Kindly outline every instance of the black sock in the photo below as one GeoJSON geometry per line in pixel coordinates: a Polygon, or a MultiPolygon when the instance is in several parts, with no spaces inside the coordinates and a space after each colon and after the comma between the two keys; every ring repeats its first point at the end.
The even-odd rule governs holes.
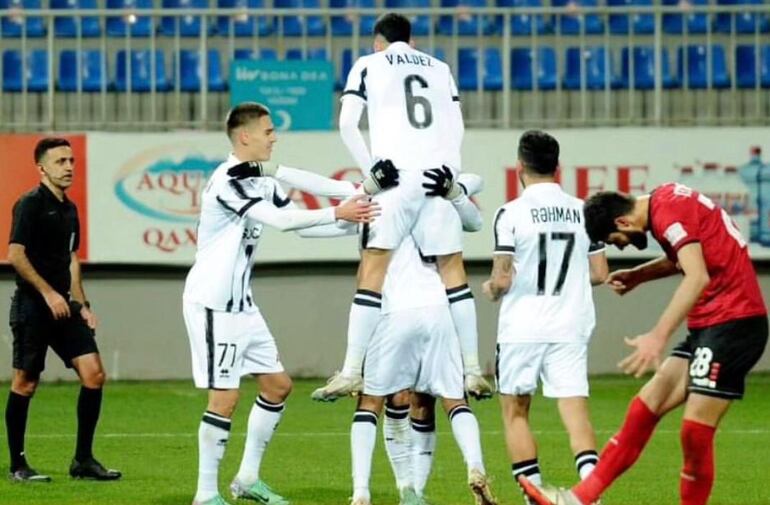
{"type": "Polygon", "coordinates": [[[10,390],[8,398],[5,415],[8,445],[10,454],[11,468],[11,472],[15,471],[20,467],[26,466],[26,462],[24,454],[24,442],[28,412],[31,397],[19,395],[10,390]]]}
{"type": "Polygon", "coordinates": [[[77,445],[75,459],[81,462],[92,457],[92,448],[94,435],[100,412],[102,397],[102,389],[92,389],[82,386],[80,390],[77,409],[78,424],[77,445]]]}

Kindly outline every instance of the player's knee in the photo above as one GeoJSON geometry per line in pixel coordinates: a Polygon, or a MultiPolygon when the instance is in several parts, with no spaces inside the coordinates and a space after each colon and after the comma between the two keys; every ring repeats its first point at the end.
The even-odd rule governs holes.
{"type": "Polygon", "coordinates": [[[531,400],[531,396],[511,396],[507,404],[507,411],[510,417],[515,418],[528,418],[531,400]]]}
{"type": "Polygon", "coordinates": [[[95,369],[82,374],[81,377],[81,381],[82,385],[88,388],[93,389],[99,389],[103,387],[106,381],[106,373],[101,369],[95,369]]]}
{"type": "Polygon", "coordinates": [[[34,380],[22,379],[14,378],[11,389],[16,394],[27,397],[32,397],[35,393],[38,385],[38,381],[34,380]]]}
{"type": "Polygon", "coordinates": [[[293,383],[291,379],[288,375],[284,375],[275,381],[273,388],[272,394],[276,396],[279,401],[283,401],[289,396],[292,391],[293,387],[293,383]]]}

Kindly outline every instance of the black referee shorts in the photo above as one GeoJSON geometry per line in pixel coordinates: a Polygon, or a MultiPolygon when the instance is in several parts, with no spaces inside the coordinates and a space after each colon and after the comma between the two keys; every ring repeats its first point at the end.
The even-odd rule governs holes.
{"type": "Polygon", "coordinates": [[[691,330],[685,341],[678,344],[672,351],[671,355],[689,360],[689,378],[688,391],[705,395],[732,400],[742,398],[744,394],[746,376],[761,357],[768,340],[768,320],[766,315],[735,320],[713,326],[691,330]]]}
{"type": "Polygon", "coordinates": [[[81,317],[80,312],[82,306],[76,302],[70,302],[70,317],[62,320],[54,320],[49,308],[40,298],[17,292],[12,299],[10,314],[10,324],[13,336],[13,367],[37,376],[44,370],[47,350],[49,345],[68,368],[72,368],[72,359],[90,353],[98,353],[94,332],[81,317]]]}

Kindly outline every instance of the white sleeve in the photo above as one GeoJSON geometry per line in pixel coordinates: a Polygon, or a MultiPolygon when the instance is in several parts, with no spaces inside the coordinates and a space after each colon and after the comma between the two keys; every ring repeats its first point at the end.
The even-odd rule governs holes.
{"type": "Polygon", "coordinates": [[[449,118],[450,130],[455,135],[451,140],[456,149],[457,161],[458,167],[453,167],[458,171],[462,171],[462,161],[461,157],[462,143],[464,135],[464,124],[458,91],[450,69],[449,74],[449,83],[451,98],[453,102],[449,112],[449,118]]]}
{"type": "Polygon", "coordinates": [[[468,173],[461,173],[457,179],[458,184],[460,184],[464,190],[466,195],[470,197],[482,191],[484,186],[484,181],[482,177],[476,174],[468,173]]]}
{"type": "Polygon", "coordinates": [[[511,221],[511,212],[507,211],[503,206],[497,210],[493,223],[493,228],[495,243],[494,254],[515,254],[515,246],[514,227],[511,221]]]}
{"type": "Polygon", "coordinates": [[[338,198],[345,198],[360,193],[356,188],[354,184],[348,181],[337,180],[326,177],[308,171],[280,165],[274,177],[281,182],[293,188],[319,196],[338,198]]]}
{"type": "Polygon", "coordinates": [[[346,223],[347,226],[341,226],[338,224],[331,224],[316,226],[299,230],[297,230],[297,234],[306,238],[328,238],[357,235],[358,231],[358,226],[354,223],[346,223]]]}
{"type": "Polygon", "coordinates": [[[306,210],[290,208],[280,209],[271,203],[261,200],[256,202],[246,210],[245,215],[248,218],[283,231],[296,230],[309,227],[328,224],[334,224],[335,220],[335,207],[330,207],[314,210],[306,210]]]}
{"type": "Polygon", "coordinates": [[[470,200],[466,194],[463,193],[459,196],[451,201],[460,216],[464,231],[472,232],[479,231],[483,225],[483,220],[480,212],[477,206],[470,200]]]}
{"type": "Polygon", "coordinates": [[[342,100],[339,122],[339,128],[341,137],[348,150],[365,177],[368,176],[373,163],[368,147],[359,127],[360,120],[365,106],[365,102],[355,99],[349,99],[342,100]]]}

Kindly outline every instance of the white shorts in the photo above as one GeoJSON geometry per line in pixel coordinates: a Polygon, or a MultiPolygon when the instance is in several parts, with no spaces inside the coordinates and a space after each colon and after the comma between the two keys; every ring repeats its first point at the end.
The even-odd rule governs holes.
{"type": "Polygon", "coordinates": [[[542,380],[544,396],[554,398],[588,397],[589,393],[587,374],[587,343],[500,343],[497,347],[496,369],[497,389],[501,394],[516,395],[532,395],[537,389],[538,379],[542,380]]]}
{"type": "Polygon", "coordinates": [[[380,204],[381,214],[371,223],[364,225],[361,235],[361,247],[389,250],[394,250],[399,246],[405,237],[411,234],[424,256],[446,255],[462,251],[462,225],[458,214],[451,203],[442,197],[426,197],[422,185],[425,180],[421,171],[400,171],[398,186],[376,194],[372,199],[380,204]]]}
{"type": "Polygon", "coordinates": [[[463,385],[463,371],[460,344],[448,306],[443,305],[391,312],[383,316],[378,324],[366,354],[364,366],[364,394],[381,397],[408,389],[438,397],[452,399],[462,399],[464,394],[463,385]]]}
{"type": "Polygon", "coordinates": [[[183,302],[183,312],[191,349],[193,377],[196,387],[210,389],[238,389],[242,375],[279,373],[284,371],[282,366],[274,339],[259,311],[233,313],[209,309],[199,304],[183,302]]]}

